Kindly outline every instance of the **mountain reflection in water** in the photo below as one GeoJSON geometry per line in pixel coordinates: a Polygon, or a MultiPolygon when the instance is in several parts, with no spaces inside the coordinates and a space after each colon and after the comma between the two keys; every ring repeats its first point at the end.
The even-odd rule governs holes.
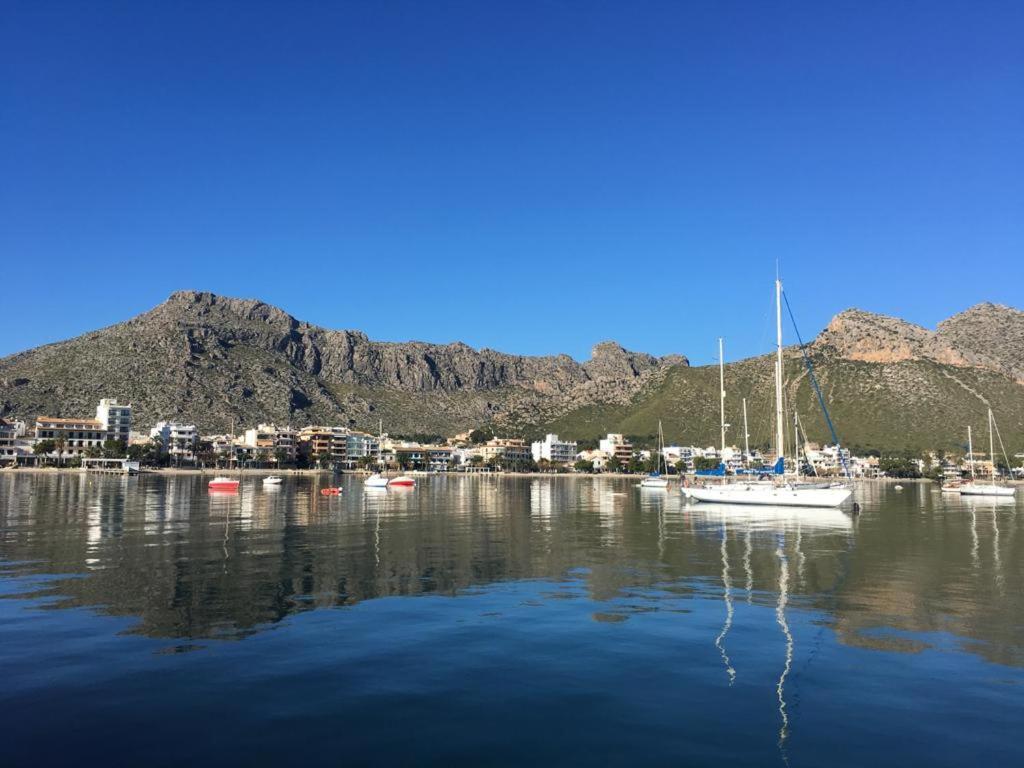
{"type": "MultiPolygon", "coordinates": [[[[927,485],[911,485],[899,495],[876,483],[857,488],[863,512],[686,505],[677,492],[641,492],[629,481],[582,478],[427,477],[412,491],[364,493],[359,479],[346,477],[341,497],[320,497],[321,479],[290,476],[280,488],[264,489],[256,479],[245,479],[239,495],[208,495],[204,477],[130,478],[27,474],[0,476],[0,639],[11,639],[0,667],[13,681],[1,700],[12,706],[45,699],[54,686],[30,670],[44,646],[74,659],[80,674],[91,664],[82,637],[59,641],[62,621],[147,671],[168,653],[222,659],[236,644],[248,663],[273,668],[292,652],[292,674],[330,674],[339,653],[375,672],[373,695],[348,684],[327,694],[330,707],[369,707],[389,690],[400,712],[423,714],[406,699],[417,686],[471,712],[488,690],[533,704],[506,717],[526,728],[534,716],[565,717],[547,707],[572,702],[580,717],[658,736],[651,763],[688,754],[693,765],[723,759],[758,765],[769,747],[775,761],[826,756],[842,726],[822,722],[826,712],[864,696],[858,685],[903,685],[898,706],[907,707],[915,685],[938,685],[930,676],[951,675],[976,708],[989,703],[1007,719],[1024,714],[1019,698],[1007,709],[1006,681],[1018,693],[1024,659],[1024,552],[1017,504],[943,496],[927,485]],[[727,746],[700,742],[696,731],[739,716],[749,719],[727,746]],[[413,671],[402,664],[428,647],[434,651],[413,671]],[[259,637],[275,654],[249,658],[259,637]],[[700,704],[683,724],[670,712],[679,711],[700,704]],[[145,647],[130,644],[130,637],[153,639],[145,647]]],[[[613,728],[592,747],[613,762],[632,755],[631,732],[613,728]]],[[[438,752],[437,760],[479,757],[477,737],[447,735],[460,746],[438,752]]],[[[585,757],[553,734],[540,752],[552,760],[585,757]]],[[[893,716],[881,695],[864,703],[882,720],[893,716]]],[[[991,757],[1005,758],[1015,742],[990,739],[991,757]]],[[[934,744],[936,764],[955,758],[958,749],[934,744]]],[[[484,762],[517,762],[514,749],[484,762]]],[[[506,737],[494,722],[487,746],[506,737]]],[[[409,759],[396,744],[386,757],[409,759]]],[[[278,691],[297,710],[307,705],[278,691]]],[[[59,683],[75,693],[74,677],[59,683]]]]}

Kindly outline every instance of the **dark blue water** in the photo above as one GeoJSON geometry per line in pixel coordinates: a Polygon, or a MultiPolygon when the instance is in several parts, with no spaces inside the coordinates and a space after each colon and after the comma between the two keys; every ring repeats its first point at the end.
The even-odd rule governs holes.
{"type": "Polygon", "coordinates": [[[249,480],[237,497],[210,497],[201,478],[106,478],[3,474],[0,483],[0,690],[5,765],[364,764],[509,765],[521,764],[882,766],[1023,764],[1020,723],[1024,720],[1024,534],[1020,506],[943,496],[920,484],[899,493],[876,484],[858,489],[862,515],[815,511],[762,516],[740,508],[686,507],[675,493],[640,491],[626,481],[579,479],[424,478],[415,491],[366,493],[351,479],[342,498],[321,498],[316,481],[297,477],[276,491],[249,480]]]}

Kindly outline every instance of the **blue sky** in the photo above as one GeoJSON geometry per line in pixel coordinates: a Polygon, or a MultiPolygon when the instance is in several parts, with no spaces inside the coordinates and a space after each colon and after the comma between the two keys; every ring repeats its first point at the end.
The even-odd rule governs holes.
{"type": "Polygon", "coordinates": [[[179,288],[262,299],[326,327],[363,329],[374,339],[452,341],[522,353],[565,352],[584,359],[595,342],[612,337],[629,348],[711,362],[723,334],[729,359],[768,349],[771,284],[777,259],[806,337],[850,305],[930,325],[983,299],[1024,306],[1024,2],[708,2],[601,2],[5,3],[0,40],[0,239],[4,281],[0,356],[119,321],[151,307],[179,288]]]}

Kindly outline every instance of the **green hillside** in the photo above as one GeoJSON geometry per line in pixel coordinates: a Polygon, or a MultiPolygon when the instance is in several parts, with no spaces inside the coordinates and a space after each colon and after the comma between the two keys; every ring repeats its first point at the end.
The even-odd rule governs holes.
{"type": "MultiPolygon", "coordinates": [[[[986,401],[992,404],[1006,448],[1011,455],[1024,450],[1024,386],[1001,374],[977,368],[961,368],[918,360],[887,364],[857,362],[818,356],[815,362],[817,377],[843,444],[861,449],[902,450],[941,449],[958,452],[966,439],[966,427],[970,423],[981,437],[986,423],[986,401]]],[[[640,394],[629,406],[586,406],[544,424],[523,424],[523,430],[532,434],[551,430],[566,438],[589,439],[614,431],[635,436],[656,436],[659,418],[663,422],[667,441],[709,446],[719,442],[718,369],[713,366],[688,368],[681,366],[671,369],[660,384],[640,394]]],[[[747,397],[751,445],[768,445],[773,429],[774,394],[770,356],[729,364],[726,368],[726,414],[729,443],[742,444],[742,398],[747,397]]],[[[829,442],[829,433],[800,357],[786,357],[786,400],[789,413],[794,402],[809,440],[829,442]]],[[[787,424],[787,437],[793,428],[787,424]]]]}

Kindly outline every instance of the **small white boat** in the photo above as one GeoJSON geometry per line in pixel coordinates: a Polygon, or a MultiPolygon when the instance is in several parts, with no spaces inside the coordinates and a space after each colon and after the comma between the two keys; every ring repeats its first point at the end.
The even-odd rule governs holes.
{"type": "Polygon", "coordinates": [[[275,476],[269,476],[263,479],[262,484],[266,486],[272,486],[281,485],[283,481],[282,478],[275,476]]]}
{"type": "Polygon", "coordinates": [[[660,489],[666,489],[668,486],[668,480],[655,473],[642,479],[639,485],[641,488],[660,489]]]}
{"type": "Polygon", "coordinates": [[[902,491],[903,490],[903,486],[898,484],[894,486],[894,490],[898,491],[902,491]]]}
{"type": "Polygon", "coordinates": [[[374,473],[367,478],[364,482],[364,486],[370,488],[386,488],[389,484],[389,479],[383,476],[379,473],[374,473]]]}

